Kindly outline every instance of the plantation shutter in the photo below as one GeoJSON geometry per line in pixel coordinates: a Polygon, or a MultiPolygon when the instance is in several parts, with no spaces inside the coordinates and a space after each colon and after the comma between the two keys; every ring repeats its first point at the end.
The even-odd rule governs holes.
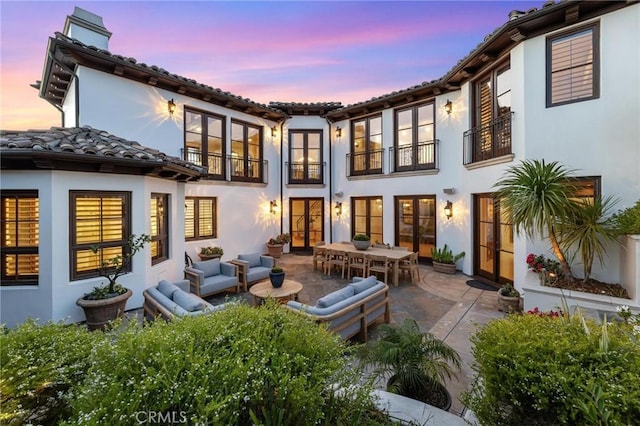
{"type": "Polygon", "coordinates": [[[578,99],[592,97],[594,93],[594,36],[593,27],[579,32],[562,37],[551,41],[551,103],[558,103],[578,99]]]}

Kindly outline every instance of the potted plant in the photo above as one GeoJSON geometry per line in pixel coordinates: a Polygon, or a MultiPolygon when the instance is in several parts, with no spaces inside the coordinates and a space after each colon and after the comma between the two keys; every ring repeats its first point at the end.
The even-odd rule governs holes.
{"type": "Polygon", "coordinates": [[[285,274],[284,270],[280,267],[274,266],[271,270],[269,274],[269,276],[271,283],[274,288],[280,288],[283,284],[285,278],[285,274]]]}
{"type": "Polygon", "coordinates": [[[450,274],[455,274],[456,270],[456,262],[465,256],[465,252],[464,251],[454,255],[452,251],[448,247],[446,243],[442,249],[431,248],[431,253],[434,271],[450,274]]]}
{"type": "Polygon", "coordinates": [[[212,259],[219,258],[224,254],[223,250],[221,247],[213,246],[209,246],[205,247],[202,247],[199,254],[198,253],[199,259],[203,261],[212,259]]]}
{"type": "Polygon", "coordinates": [[[421,401],[445,410],[449,409],[451,405],[451,397],[443,383],[445,378],[451,378],[461,367],[460,357],[456,351],[429,332],[422,333],[416,321],[407,317],[400,326],[385,324],[379,326],[380,338],[363,346],[359,354],[361,359],[364,363],[373,366],[373,379],[387,377],[387,391],[421,401]]]}
{"type": "Polygon", "coordinates": [[[281,257],[283,250],[283,246],[291,241],[290,234],[286,233],[282,233],[284,234],[280,234],[274,238],[271,238],[266,244],[268,250],[268,254],[273,257],[277,258],[281,257]]]}
{"type": "Polygon", "coordinates": [[[370,237],[367,235],[362,233],[358,233],[357,235],[356,233],[352,239],[352,242],[355,248],[359,250],[365,250],[369,248],[371,243],[370,242],[370,237]]]}
{"type": "MultiPolygon", "coordinates": [[[[124,312],[128,298],[132,296],[132,291],[117,283],[117,279],[128,272],[128,268],[135,254],[139,252],[147,242],[151,241],[150,237],[144,233],[139,236],[131,234],[128,239],[127,246],[124,250],[124,254],[115,256],[107,260],[103,260],[98,270],[98,274],[108,280],[107,284],[95,288],[89,293],[77,299],[76,304],[84,309],[87,326],[90,330],[103,329],[108,322],[114,320],[124,312]]],[[[94,254],[98,255],[98,247],[90,247],[94,254]]]]}
{"type": "Polygon", "coordinates": [[[515,289],[511,283],[506,283],[503,287],[499,289],[497,293],[498,301],[498,307],[500,311],[511,313],[520,311],[520,295],[519,291],[515,289]]]}

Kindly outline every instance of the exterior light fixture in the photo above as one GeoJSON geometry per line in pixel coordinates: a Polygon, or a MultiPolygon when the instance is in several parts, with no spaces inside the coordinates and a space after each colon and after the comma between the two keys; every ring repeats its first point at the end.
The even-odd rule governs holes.
{"type": "Polygon", "coordinates": [[[447,201],[444,210],[445,215],[449,220],[453,216],[452,203],[451,201],[447,201]]]}
{"type": "Polygon", "coordinates": [[[172,114],[174,113],[176,109],[176,105],[173,98],[170,100],[169,100],[167,104],[169,113],[172,114]]]}
{"type": "Polygon", "coordinates": [[[339,127],[337,127],[335,132],[336,136],[336,138],[340,138],[342,135],[342,129],[339,127]]]}
{"type": "Polygon", "coordinates": [[[452,111],[453,103],[448,98],[447,101],[445,104],[445,110],[448,115],[450,115],[452,111]]]}
{"type": "Polygon", "coordinates": [[[276,126],[273,126],[271,129],[271,134],[272,138],[275,138],[277,135],[277,130],[276,126]]]}
{"type": "Polygon", "coordinates": [[[335,207],[335,212],[337,216],[340,216],[342,213],[342,202],[336,202],[335,207]]]}
{"type": "Polygon", "coordinates": [[[272,200],[271,202],[270,200],[270,210],[269,210],[271,214],[276,214],[278,207],[277,202],[276,200],[272,200]]]}

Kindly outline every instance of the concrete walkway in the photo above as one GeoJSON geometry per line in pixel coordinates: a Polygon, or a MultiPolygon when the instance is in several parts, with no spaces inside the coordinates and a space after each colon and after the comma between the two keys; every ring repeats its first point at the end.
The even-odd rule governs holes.
{"type": "MultiPolygon", "coordinates": [[[[471,278],[461,273],[450,275],[434,272],[431,266],[420,265],[420,282],[416,285],[412,285],[408,278],[401,280],[399,287],[392,287],[390,291],[391,323],[398,324],[408,317],[416,320],[423,331],[429,331],[455,349],[460,355],[463,365],[461,373],[447,384],[453,400],[450,412],[459,416],[463,414],[464,408],[459,399],[460,394],[471,386],[473,375],[471,364],[473,360],[469,338],[474,334],[477,328],[493,319],[504,317],[503,313],[498,311],[496,292],[479,290],[465,284],[471,278]]],[[[277,259],[276,263],[284,268],[288,278],[303,282],[304,288],[299,297],[302,302],[314,304],[320,297],[344,286],[349,281],[334,273],[331,278],[313,269],[311,256],[287,254],[277,259]]],[[[376,339],[375,326],[370,337],[376,339]]]]}

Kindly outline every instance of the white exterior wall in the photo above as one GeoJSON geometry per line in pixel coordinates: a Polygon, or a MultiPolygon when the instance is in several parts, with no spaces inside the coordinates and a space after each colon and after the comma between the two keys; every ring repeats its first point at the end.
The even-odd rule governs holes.
{"type": "Polygon", "coordinates": [[[40,260],[39,286],[22,286],[0,287],[0,295],[2,311],[0,321],[10,327],[25,320],[29,316],[45,321],[49,320],[71,322],[84,321],[84,312],[75,303],[78,298],[106,282],[106,278],[98,277],[74,281],[70,281],[70,233],[69,190],[117,191],[131,191],[131,208],[132,234],[150,233],[150,196],[152,192],[169,194],[170,202],[169,216],[170,220],[170,259],[151,267],[151,253],[149,243],[133,258],[132,272],[121,277],[118,282],[133,291],[133,296],[128,300],[127,309],[140,308],[143,303],[143,290],[156,284],[160,279],[177,280],[183,278],[184,258],[184,209],[178,208],[184,205],[184,184],[166,180],[138,176],[55,171],[51,172],[3,172],[2,189],[38,189],[40,217],[39,253],[40,260]]]}
{"type": "Polygon", "coordinates": [[[265,242],[271,237],[280,233],[280,220],[269,213],[269,201],[275,199],[280,203],[280,137],[272,138],[271,129],[277,123],[195,99],[90,69],[81,66],[79,71],[81,90],[81,124],[108,131],[113,134],[160,150],[166,154],[181,158],[184,144],[184,107],[189,107],[226,117],[227,154],[231,151],[231,120],[236,119],[263,127],[263,158],[268,161],[267,173],[268,185],[221,181],[204,181],[186,184],[185,196],[217,197],[218,213],[218,238],[186,243],[186,251],[195,261],[200,247],[211,245],[223,246],[224,251],[223,260],[231,260],[241,253],[265,252],[265,242]],[[173,115],[168,113],[167,102],[172,98],[178,107],[173,115]]]}
{"type": "Polygon", "coordinates": [[[52,273],[54,240],[53,238],[55,218],[51,209],[56,196],[53,192],[52,173],[48,171],[10,171],[2,170],[2,190],[38,190],[40,215],[39,220],[39,264],[40,272],[37,286],[0,286],[0,322],[10,327],[23,322],[29,317],[36,318],[46,321],[52,318],[52,301],[53,283],[56,279],[52,273]]]}
{"type": "MultiPolygon", "coordinates": [[[[524,42],[524,113],[522,118],[525,123],[525,157],[558,161],[570,168],[576,169],[576,176],[601,176],[602,196],[612,195],[620,199],[614,210],[633,205],[640,197],[640,104],[640,22],[638,18],[640,5],[636,5],[600,17],[594,21],[600,21],[600,98],[547,108],[545,102],[545,35],[524,42]],[[624,52],[624,65],[621,64],[620,52],[624,52]]],[[[609,245],[605,272],[596,260],[592,273],[593,278],[608,282],[619,282],[620,278],[618,267],[620,246],[609,245]]],[[[548,251],[548,243],[527,243],[528,250],[522,253],[548,251]]],[[[517,257],[516,267],[526,273],[523,254],[517,257]]],[[[576,275],[581,275],[581,264],[572,269],[576,275]]]]}

